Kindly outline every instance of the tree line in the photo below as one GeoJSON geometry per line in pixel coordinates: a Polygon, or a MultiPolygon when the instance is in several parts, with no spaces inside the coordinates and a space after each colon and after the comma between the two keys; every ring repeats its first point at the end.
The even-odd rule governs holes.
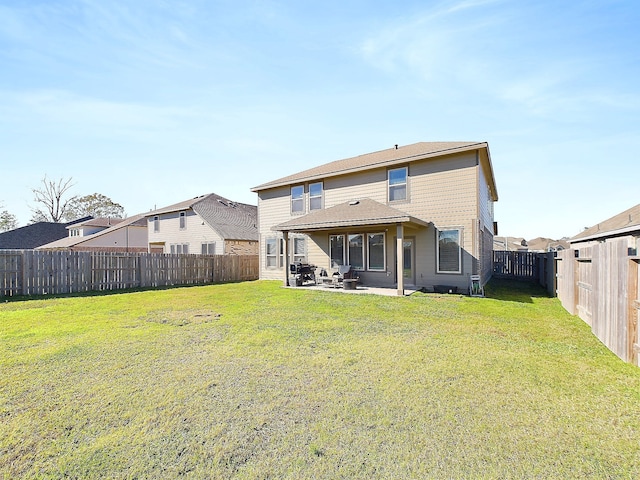
{"type": "MultiPolygon", "coordinates": [[[[31,189],[34,196],[33,203],[30,207],[32,215],[29,223],[46,222],[52,222],[56,223],[69,222],[89,216],[97,218],[101,217],[124,218],[125,212],[122,206],[103,194],[97,193],[80,196],[72,196],[70,190],[75,185],[72,178],[50,179],[45,175],[39,186],[31,189]]],[[[0,232],[11,230],[18,227],[17,217],[4,208],[4,204],[0,201],[0,232]]]]}

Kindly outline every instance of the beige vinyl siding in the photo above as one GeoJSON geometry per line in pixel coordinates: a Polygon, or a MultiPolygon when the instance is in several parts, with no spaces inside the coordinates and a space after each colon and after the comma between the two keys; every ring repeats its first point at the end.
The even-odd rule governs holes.
{"type": "Polygon", "coordinates": [[[481,228],[486,228],[493,232],[493,223],[494,219],[493,214],[493,208],[489,189],[486,177],[482,168],[478,168],[479,177],[478,184],[478,194],[479,198],[478,202],[479,208],[479,217],[481,221],[481,228]]]}
{"type": "Polygon", "coordinates": [[[140,247],[146,248],[147,244],[147,231],[146,227],[129,225],[100,236],[93,238],[89,237],[78,246],[83,247],[108,247],[115,248],[140,247]]]}
{"type": "Polygon", "coordinates": [[[286,186],[270,190],[260,192],[258,198],[258,214],[259,246],[260,278],[271,280],[283,280],[285,276],[282,268],[266,268],[266,240],[269,238],[283,238],[282,234],[271,229],[274,226],[291,218],[290,195],[290,187],[286,186]]]}
{"type": "Polygon", "coordinates": [[[458,225],[472,218],[476,218],[477,204],[475,155],[471,153],[454,157],[417,162],[410,165],[411,190],[409,203],[400,207],[404,211],[423,220],[432,222],[437,225],[458,225]]]}
{"type": "Polygon", "coordinates": [[[332,178],[325,181],[325,208],[341,204],[359,198],[368,198],[383,204],[387,203],[386,184],[387,174],[385,168],[378,169],[332,178]]]}
{"type": "MultiPolygon", "coordinates": [[[[478,243],[482,230],[478,228],[480,210],[478,185],[487,183],[477,161],[476,151],[408,163],[408,201],[388,203],[387,198],[387,167],[323,179],[324,195],[324,209],[359,198],[368,198],[383,204],[387,204],[433,225],[426,228],[405,228],[404,236],[414,238],[416,286],[431,286],[435,284],[455,285],[464,290],[468,287],[469,275],[477,272],[477,260],[480,255],[478,243]],[[462,274],[437,274],[436,229],[460,229],[462,253],[462,274]]],[[[265,269],[265,238],[282,237],[271,228],[292,218],[290,207],[290,185],[258,192],[261,278],[283,280],[285,275],[282,269],[265,269]]],[[[386,227],[368,228],[355,228],[343,233],[376,233],[384,230],[386,246],[386,272],[361,272],[361,280],[372,285],[393,285],[395,281],[395,224],[386,227]]],[[[307,242],[308,262],[323,268],[329,269],[328,231],[311,234],[307,242]]],[[[305,184],[305,205],[308,205],[308,185],[305,184]]],[[[488,188],[483,194],[488,197],[488,188]]]]}
{"type": "Polygon", "coordinates": [[[180,229],[180,212],[172,212],[159,215],[160,223],[160,232],[153,232],[153,217],[149,217],[149,230],[148,228],[149,243],[157,243],[164,242],[164,253],[170,253],[170,245],[175,244],[189,244],[189,254],[199,254],[201,251],[201,243],[216,242],[216,254],[224,254],[224,241],[201,217],[191,210],[186,210],[186,228],[180,229]]]}

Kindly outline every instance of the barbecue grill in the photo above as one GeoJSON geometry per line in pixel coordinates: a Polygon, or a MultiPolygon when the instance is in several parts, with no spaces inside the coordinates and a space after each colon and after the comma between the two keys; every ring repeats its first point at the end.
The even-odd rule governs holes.
{"type": "Polygon", "coordinates": [[[290,286],[301,286],[308,282],[316,283],[315,271],[317,267],[313,265],[299,262],[294,263],[290,264],[290,286]]]}

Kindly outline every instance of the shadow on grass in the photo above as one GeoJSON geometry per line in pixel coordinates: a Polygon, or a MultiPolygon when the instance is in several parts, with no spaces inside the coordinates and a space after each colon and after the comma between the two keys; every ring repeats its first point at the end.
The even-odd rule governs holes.
{"type": "Polygon", "coordinates": [[[533,303],[533,298],[543,297],[548,298],[549,296],[546,290],[537,283],[533,282],[505,279],[492,278],[485,287],[485,297],[506,301],[525,303],[533,303]]]}
{"type": "Polygon", "coordinates": [[[149,291],[159,291],[216,285],[239,283],[243,283],[248,281],[235,281],[231,282],[215,282],[203,284],[191,284],[175,285],[152,287],[135,288],[107,290],[80,292],[56,294],[30,295],[19,295],[7,297],[0,297],[0,303],[6,303],[30,301],[65,298],[90,297],[98,297],[149,291]]]}

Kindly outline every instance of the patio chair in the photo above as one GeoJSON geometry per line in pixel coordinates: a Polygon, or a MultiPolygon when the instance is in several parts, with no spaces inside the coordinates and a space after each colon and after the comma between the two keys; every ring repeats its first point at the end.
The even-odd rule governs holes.
{"type": "Polygon", "coordinates": [[[341,265],[338,267],[338,271],[333,274],[334,279],[337,287],[341,287],[349,289],[354,289],[359,279],[350,265],[341,265]],[[348,286],[349,287],[345,287],[345,280],[347,280],[348,286]]]}

